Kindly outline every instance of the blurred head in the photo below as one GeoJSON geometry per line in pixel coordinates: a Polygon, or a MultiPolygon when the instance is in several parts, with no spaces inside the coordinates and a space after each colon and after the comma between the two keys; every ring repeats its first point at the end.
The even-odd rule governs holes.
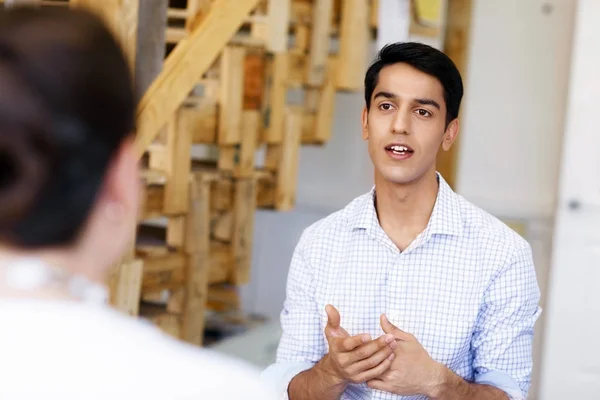
{"type": "Polygon", "coordinates": [[[446,151],[450,149],[458,133],[458,115],[463,92],[462,80],[459,71],[451,60],[443,52],[424,44],[408,42],[391,44],[384,47],[365,75],[365,108],[362,116],[363,138],[368,141],[369,152],[375,168],[376,180],[405,185],[417,181],[429,173],[434,175],[436,167],[436,158],[440,147],[446,151]]]}
{"type": "Polygon", "coordinates": [[[125,248],[135,226],[138,198],[137,162],[132,150],[131,139],[134,128],[135,106],[129,67],[119,46],[100,20],[86,12],[53,8],[35,10],[15,8],[0,11],[0,242],[3,248],[23,252],[62,250],[77,253],[96,269],[104,268],[116,261],[125,248]]]}

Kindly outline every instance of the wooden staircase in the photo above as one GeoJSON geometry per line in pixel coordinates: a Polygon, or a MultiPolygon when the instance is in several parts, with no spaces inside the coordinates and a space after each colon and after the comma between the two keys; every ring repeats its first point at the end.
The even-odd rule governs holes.
{"type": "Polygon", "coordinates": [[[139,228],[130,250],[114,268],[109,278],[112,305],[130,315],[149,319],[172,335],[194,344],[202,345],[206,306],[224,312],[239,306],[236,288],[249,282],[255,209],[260,207],[283,211],[294,207],[300,145],[321,145],[330,139],[336,91],[361,90],[372,31],[372,2],[364,0],[169,0],[104,0],[36,1],[41,6],[85,7],[103,16],[122,44],[131,62],[141,96],[137,116],[136,150],[143,168],[144,202],[139,218],[139,228]],[[301,102],[289,102],[288,92],[293,90],[302,92],[301,102]],[[340,44],[337,52],[331,51],[334,40],[340,44]]]}

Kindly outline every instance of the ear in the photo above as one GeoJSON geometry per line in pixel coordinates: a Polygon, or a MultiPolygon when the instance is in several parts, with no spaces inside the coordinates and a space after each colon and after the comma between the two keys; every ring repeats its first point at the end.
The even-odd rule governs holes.
{"type": "MultiPolygon", "coordinates": [[[[129,216],[136,215],[139,207],[140,193],[141,186],[137,159],[134,151],[133,138],[124,141],[116,153],[107,172],[106,177],[104,191],[104,199],[109,208],[116,208],[129,216]]],[[[119,215],[120,218],[124,219],[124,215],[119,215]]]]}
{"type": "Polygon", "coordinates": [[[444,134],[442,143],[442,147],[444,151],[448,151],[451,147],[455,141],[457,137],[459,129],[459,121],[456,117],[454,120],[450,122],[444,134]]]}
{"type": "Polygon", "coordinates": [[[369,138],[368,125],[368,111],[366,107],[366,105],[363,109],[362,116],[362,137],[365,141],[369,138]]]}

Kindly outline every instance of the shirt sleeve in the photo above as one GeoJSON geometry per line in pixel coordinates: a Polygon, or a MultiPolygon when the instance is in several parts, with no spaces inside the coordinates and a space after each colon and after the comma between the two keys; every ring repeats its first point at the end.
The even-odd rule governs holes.
{"type": "Polygon", "coordinates": [[[474,353],[473,366],[475,373],[475,382],[492,385],[506,392],[512,400],[526,399],[531,384],[533,335],[535,324],[541,312],[539,305],[540,293],[532,257],[530,245],[526,244],[514,252],[513,256],[497,273],[487,289],[472,339],[472,348],[474,353]]]}
{"type": "Polygon", "coordinates": [[[312,270],[304,255],[303,245],[304,241],[302,237],[293,254],[286,287],[286,297],[280,317],[282,330],[282,335],[277,352],[276,363],[270,366],[263,373],[263,378],[275,385],[282,394],[282,398],[287,398],[287,390],[290,382],[299,373],[310,368],[320,360],[326,353],[326,343],[321,327],[321,314],[326,312],[319,309],[315,298],[315,278],[312,270]]]}

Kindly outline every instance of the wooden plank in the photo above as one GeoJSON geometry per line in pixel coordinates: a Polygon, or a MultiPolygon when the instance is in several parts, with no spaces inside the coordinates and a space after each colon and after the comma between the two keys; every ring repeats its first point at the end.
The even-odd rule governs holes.
{"type": "Polygon", "coordinates": [[[227,179],[221,179],[212,183],[211,190],[211,208],[215,210],[230,210],[233,206],[233,184],[231,180],[227,179]]]}
{"type": "Polygon", "coordinates": [[[195,144],[212,144],[216,142],[217,132],[217,103],[205,102],[196,107],[183,107],[181,111],[183,115],[182,118],[188,119],[185,123],[191,131],[192,135],[192,142],[195,144]]]}
{"type": "Polygon", "coordinates": [[[142,292],[153,292],[172,289],[176,289],[182,286],[186,277],[186,268],[187,258],[185,254],[179,252],[175,253],[170,253],[163,256],[143,257],[144,267],[142,281],[142,292]]]}
{"type": "Polygon", "coordinates": [[[368,51],[370,43],[369,20],[369,7],[368,0],[343,0],[342,7],[342,18],[340,32],[340,47],[338,56],[340,68],[338,72],[337,87],[340,90],[355,91],[362,90],[364,77],[367,68],[368,58],[368,51]]]}
{"type": "Polygon", "coordinates": [[[230,211],[213,211],[211,214],[211,238],[217,241],[231,243],[233,236],[233,227],[234,215],[232,210],[230,211]]]}
{"type": "Polygon", "coordinates": [[[308,67],[307,74],[306,83],[311,86],[320,86],[324,83],[327,71],[327,63],[329,52],[331,23],[333,12],[333,0],[316,0],[313,6],[312,27],[308,67]]]}
{"type": "Polygon", "coordinates": [[[244,79],[243,102],[243,110],[260,110],[262,106],[264,83],[265,63],[264,58],[264,54],[256,52],[256,53],[247,54],[244,61],[244,79]]]}
{"type": "Polygon", "coordinates": [[[115,287],[111,288],[110,299],[110,303],[117,309],[131,316],[137,316],[139,311],[139,300],[141,295],[143,268],[143,262],[140,260],[134,260],[121,264],[115,271],[116,275],[114,281],[116,283],[115,287]]]}
{"type": "MultiPolygon", "coordinates": [[[[445,36],[444,51],[453,61],[461,73],[464,83],[466,80],[468,69],[468,55],[469,43],[471,32],[471,21],[473,9],[472,0],[453,0],[448,2],[447,7],[447,20],[445,36]]],[[[451,187],[455,188],[458,159],[460,150],[460,134],[449,151],[439,151],[437,159],[437,168],[451,187]]],[[[459,117],[462,117],[464,108],[462,107],[459,117]]]]}
{"type": "Polygon", "coordinates": [[[245,48],[237,46],[227,46],[224,51],[221,60],[221,83],[219,87],[219,109],[218,142],[221,145],[232,145],[240,142],[241,129],[244,92],[244,70],[245,48]]]}
{"type": "Polygon", "coordinates": [[[210,261],[209,284],[226,282],[235,263],[230,245],[214,242],[210,242],[210,261]]]}
{"type": "Polygon", "coordinates": [[[136,54],[136,70],[135,74],[136,90],[139,100],[154,80],[159,75],[163,65],[165,54],[168,0],[145,0],[139,4],[139,21],[137,31],[136,54]]]}
{"type": "Polygon", "coordinates": [[[164,197],[164,187],[156,185],[151,185],[144,188],[143,204],[141,213],[140,220],[148,219],[163,215],[164,197]]]}
{"type": "Polygon", "coordinates": [[[190,92],[193,87],[213,63],[228,41],[233,37],[245,18],[256,5],[259,0],[214,0],[205,16],[189,37],[181,41],[169,55],[165,62],[164,67],[159,77],[155,80],[141,100],[139,105],[137,114],[138,128],[135,146],[137,155],[141,157],[145,150],[190,92]],[[193,64],[188,60],[194,60],[193,64]]]}
{"type": "Polygon", "coordinates": [[[296,195],[296,188],[298,164],[298,156],[302,130],[302,110],[290,107],[286,111],[284,139],[282,143],[281,156],[277,173],[275,201],[275,208],[281,211],[288,210],[294,207],[296,195]]]}
{"type": "Polygon", "coordinates": [[[324,144],[330,139],[333,128],[333,122],[335,110],[336,84],[337,63],[335,57],[330,57],[328,64],[327,78],[323,89],[320,95],[319,104],[317,108],[313,139],[313,143],[324,144]]]}
{"type": "Polygon", "coordinates": [[[275,178],[274,174],[267,171],[260,171],[260,175],[255,178],[257,181],[257,208],[266,208],[270,209],[274,207],[275,201],[275,178]]]}
{"type": "Polygon", "coordinates": [[[169,125],[167,135],[167,148],[168,178],[165,187],[164,214],[171,215],[186,213],[189,202],[189,186],[191,167],[191,156],[192,134],[191,128],[185,124],[190,120],[185,117],[185,110],[182,112],[180,108],[176,113],[172,121],[169,125]]]}
{"type": "Polygon", "coordinates": [[[291,8],[291,0],[269,0],[268,4],[269,34],[267,44],[267,48],[270,52],[277,53],[283,53],[287,51],[288,45],[288,33],[291,8]]]}
{"type": "Polygon", "coordinates": [[[209,235],[210,197],[210,181],[202,179],[190,181],[190,198],[189,211],[186,221],[186,239],[185,248],[188,258],[188,268],[186,280],[186,296],[182,324],[182,338],[188,342],[198,345],[202,345],[205,321],[205,312],[208,290],[210,259],[209,249],[210,243],[209,235]]]}
{"type": "Polygon", "coordinates": [[[167,222],[167,237],[166,239],[168,246],[179,248],[183,247],[185,239],[185,216],[182,215],[178,216],[170,217],[167,222]]]}
{"type": "Polygon", "coordinates": [[[282,144],[267,144],[264,165],[265,169],[273,172],[277,171],[280,166],[280,163],[282,155],[282,144]]]}
{"type": "Polygon", "coordinates": [[[243,125],[241,143],[239,151],[238,161],[234,168],[233,176],[237,178],[248,178],[253,176],[254,169],[257,138],[261,122],[261,113],[257,110],[246,110],[243,114],[243,125]]]}
{"type": "Polygon", "coordinates": [[[85,8],[100,15],[120,42],[127,57],[133,74],[135,74],[135,59],[137,51],[137,40],[139,9],[139,0],[130,0],[126,1],[120,0],[105,0],[101,1],[95,0],[70,0],[70,7],[80,7],[85,8]]]}
{"type": "Polygon", "coordinates": [[[252,178],[248,179],[241,179],[236,182],[234,213],[233,237],[232,244],[233,256],[237,265],[233,270],[232,282],[236,285],[240,285],[248,283],[250,279],[250,274],[252,247],[252,239],[254,231],[254,221],[256,205],[256,181],[252,178]]]}
{"type": "MultiPolygon", "coordinates": [[[[5,0],[4,3],[4,7],[7,8],[18,6],[30,6],[36,7],[41,5],[43,1],[39,0],[5,0]]],[[[0,4],[2,4],[1,0],[0,4]]]]}
{"type": "Polygon", "coordinates": [[[269,100],[270,107],[268,128],[265,132],[264,141],[268,143],[280,143],[282,139],[283,135],[284,122],[287,91],[288,67],[288,53],[278,53],[273,57],[272,78],[269,100]]]}

